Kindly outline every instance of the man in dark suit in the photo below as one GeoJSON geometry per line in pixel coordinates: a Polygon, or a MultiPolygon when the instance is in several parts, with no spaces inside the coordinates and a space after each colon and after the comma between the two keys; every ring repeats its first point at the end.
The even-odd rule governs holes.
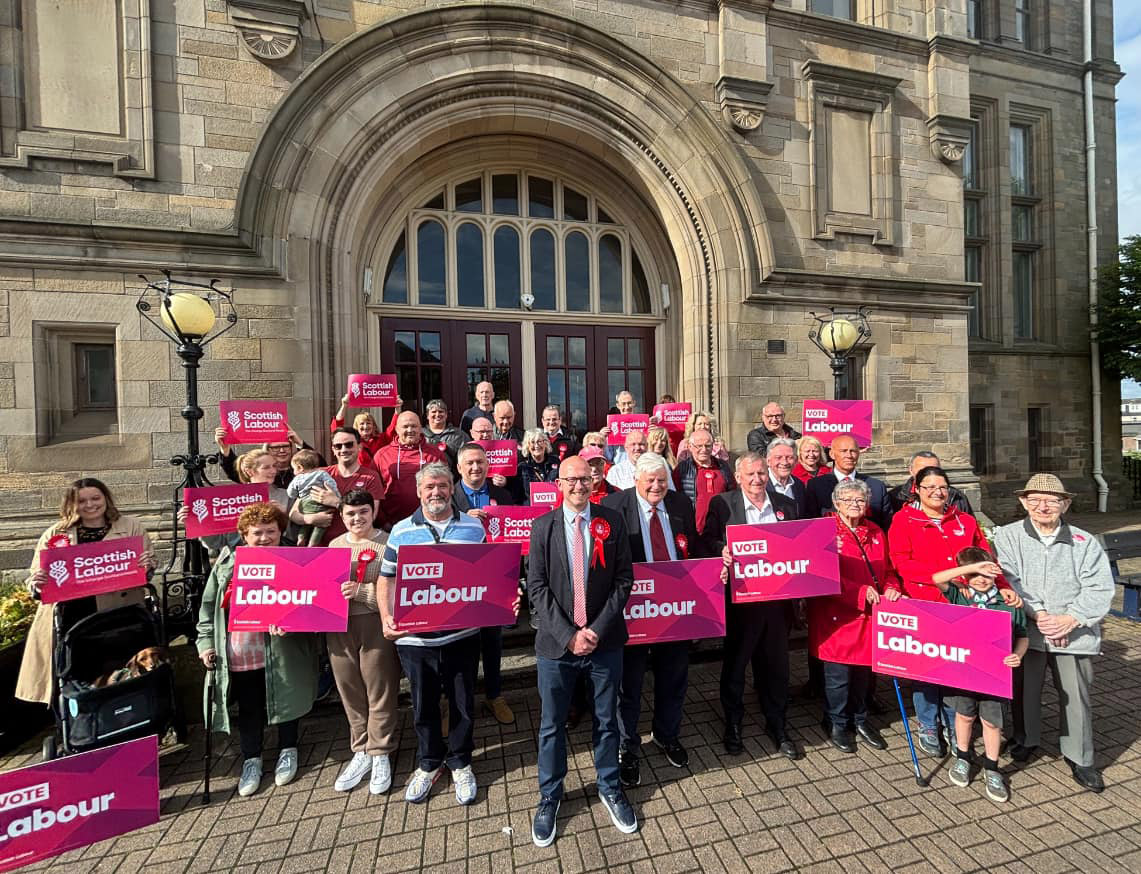
{"type": "Polygon", "coordinates": [[[791,759],[798,758],[799,752],[786,733],[786,714],[789,694],[788,623],[785,602],[775,601],[736,604],[732,602],[728,573],[731,559],[727,546],[726,528],[730,525],[775,523],[797,519],[795,502],[781,495],[767,493],[768,471],[763,454],[749,451],[737,458],[735,476],[740,490],[715,496],[711,504],[703,533],[704,549],[708,555],[722,555],[726,565],[726,632],[720,694],[725,720],[723,741],[727,753],[738,754],[744,751],[741,725],[744,713],[745,670],[751,663],[754,683],[766,721],[766,732],[782,754],[791,759]]]}
{"type": "Polygon", "coordinates": [[[856,472],[860,451],[855,438],[847,434],[835,436],[830,448],[835,470],[810,479],[807,484],[807,499],[806,518],[824,517],[832,507],[832,493],[838,482],[852,479],[866,482],[871,493],[868,511],[868,517],[887,533],[890,526],[893,510],[886,485],[881,480],[856,472]]]}
{"type": "Polygon", "coordinates": [[[807,518],[807,494],[805,484],[791,473],[797,463],[796,442],[788,438],[779,437],[770,441],[765,452],[769,477],[767,489],[770,495],[779,494],[792,500],[796,505],[798,518],[807,518]]]}
{"type": "Polygon", "coordinates": [[[565,724],[578,676],[589,673],[594,695],[594,755],[599,795],[615,826],[624,833],[634,833],[639,823],[620,785],[618,760],[619,732],[616,710],[621,679],[623,651],[627,636],[623,610],[630,595],[633,579],[629,536],[622,516],[609,508],[590,504],[591,476],[587,462],[575,455],[560,464],[559,484],[564,503],[535,521],[530,538],[528,592],[539,623],[535,641],[541,710],[538,763],[540,799],[533,821],[532,837],[536,846],[548,846],[555,840],[557,815],[567,769],[565,724]]]}
{"type": "MultiPolygon", "coordinates": [[[[678,740],[688,680],[689,641],[675,641],[642,645],[627,645],[624,652],[619,707],[621,742],[619,753],[620,777],[623,786],[629,788],[640,784],[640,765],[641,737],[638,729],[644,676],[649,665],[654,673],[654,706],[651,740],[662,749],[671,765],[678,768],[687,767],[689,759],[688,753],[678,740]]],[[[668,489],[669,469],[664,457],[648,452],[641,454],[636,464],[634,487],[606,497],[602,504],[623,514],[634,562],[682,560],[696,556],[698,539],[693,508],[688,498],[668,489]]]]}

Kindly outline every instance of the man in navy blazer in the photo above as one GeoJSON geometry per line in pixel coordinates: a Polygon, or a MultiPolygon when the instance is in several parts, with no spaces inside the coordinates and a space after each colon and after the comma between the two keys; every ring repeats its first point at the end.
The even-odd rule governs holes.
{"type": "Polygon", "coordinates": [[[887,486],[879,479],[855,472],[861,452],[855,439],[847,433],[834,438],[830,448],[835,470],[810,479],[807,484],[807,518],[817,518],[825,515],[832,509],[832,492],[839,481],[856,479],[865,482],[871,491],[867,516],[884,531],[888,531],[894,511],[889,496],[887,486]]]}
{"type": "MultiPolygon", "coordinates": [[[[638,729],[644,677],[649,666],[654,676],[654,704],[651,740],[662,749],[672,767],[683,768],[689,764],[688,753],[678,740],[688,680],[689,641],[672,641],[645,645],[626,645],[619,702],[621,743],[619,751],[620,779],[623,786],[629,788],[640,784],[641,737],[638,729]]],[[[670,561],[698,557],[698,538],[693,507],[688,498],[669,489],[669,469],[664,457],[647,451],[639,457],[635,467],[635,486],[603,498],[602,505],[622,513],[634,562],[670,561]]]]}
{"type": "Polygon", "coordinates": [[[528,592],[539,625],[535,640],[541,710],[538,765],[540,800],[533,820],[532,837],[536,846],[547,847],[555,840],[557,815],[567,769],[565,724],[577,681],[582,674],[589,674],[594,694],[594,756],[599,795],[615,826],[624,833],[636,832],[639,823],[620,785],[618,760],[619,732],[616,710],[622,673],[623,649],[628,638],[623,611],[634,583],[629,535],[622,515],[607,507],[590,504],[591,473],[587,462],[575,455],[561,463],[558,483],[563,496],[563,504],[535,521],[530,538],[528,592]]]}

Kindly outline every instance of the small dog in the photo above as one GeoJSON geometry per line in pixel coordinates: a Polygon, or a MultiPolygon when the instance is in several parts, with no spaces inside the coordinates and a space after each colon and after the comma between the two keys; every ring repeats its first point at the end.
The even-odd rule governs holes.
{"type": "Polygon", "coordinates": [[[160,665],[170,663],[168,651],[163,647],[148,647],[135,654],[124,667],[96,679],[93,687],[102,688],[140,676],[145,673],[155,670],[160,665]]]}

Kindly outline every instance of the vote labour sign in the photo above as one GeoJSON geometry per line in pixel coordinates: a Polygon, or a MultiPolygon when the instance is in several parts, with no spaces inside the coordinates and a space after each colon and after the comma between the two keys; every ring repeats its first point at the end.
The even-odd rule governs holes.
{"type": "Polygon", "coordinates": [[[488,475],[514,476],[518,469],[518,444],[512,440],[480,440],[475,442],[485,449],[489,467],[488,475]]]}
{"type": "Polygon", "coordinates": [[[158,739],[152,736],[54,760],[0,774],[0,873],[12,870],[159,822],[158,739]]]}
{"type": "Polygon", "coordinates": [[[220,401],[221,426],[227,433],[227,444],[252,444],[268,442],[287,442],[289,437],[288,426],[287,406],[285,402],[271,401],[220,401]]]}
{"type": "Polygon", "coordinates": [[[805,400],[803,404],[802,419],[802,431],[804,435],[814,436],[825,446],[830,446],[835,437],[844,434],[850,434],[861,449],[872,445],[873,402],[864,400],[805,400]]]}
{"type": "Polygon", "coordinates": [[[394,621],[399,630],[415,633],[507,625],[516,621],[512,606],[518,595],[520,544],[486,544],[467,544],[407,545],[399,548],[393,610],[394,621]]]}
{"type": "Polygon", "coordinates": [[[1002,662],[1012,651],[1012,630],[1010,614],[1006,612],[911,599],[902,599],[893,602],[881,601],[873,609],[873,630],[872,667],[875,672],[1001,698],[1012,697],[1012,670],[1002,662]]]}
{"type": "Polygon", "coordinates": [[[672,403],[660,404],[653,407],[653,414],[658,417],[658,423],[670,433],[683,433],[691,413],[692,405],[687,402],[676,402],[672,403]]]}
{"type": "Polygon", "coordinates": [[[624,611],[630,645],[720,637],[725,635],[725,606],[724,587],[720,578],[722,563],[721,559],[696,559],[633,564],[634,583],[624,611]]]}
{"type": "Polygon", "coordinates": [[[517,543],[522,545],[522,555],[528,555],[531,530],[535,520],[551,510],[546,506],[513,506],[495,505],[484,508],[486,517],[483,521],[488,543],[517,543]]]}
{"type": "Polygon", "coordinates": [[[826,518],[751,525],[731,525],[726,528],[727,543],[732,557],[731,580],[733,603],[743,603],[839,594],[840,589],[837,545],[834,519],[826,518]]]}
{"type": "Polygon", "coordinates": [[[351,408],[364,407],[395,407],[397,403],[397,382],[395,374],[351,374],[348,379],[347,393],[348,397],[347,406],[351,408]]]}
{"type": "Polygon", "coordinates": [[[529,486],[529,498],[531,506],[544,508],[549,510],[561,503],[561,493],[556,483],[532,482],[529,486]]]}
{"type": "Polygon", "coordinates": [[[269,502],[269,485],[265,483],[257,484],[250,483],[184,489],[183,502],[188,509],[186,524],[186,537],[193,538],[232,532],[236,530],[237,518],[249,504],[269,502]]]}
{"type": "Polygon", "coordinates": [[[41,587],[41,598],[44,603],[54,603],[141,586],[146,583],[146,571],[138,564],[144,552],[143,537],[137,536],[43,549],[40,553],[40,565],[47,573],[50,580],[41,587]]]}
{"type": "Polygon", "coordinates": [[[236,548],[233,575],[226,597],[229,609],[228,631],[267,631],[271,624],[288,631],[301,632],[347,631],[348,603],[341,591],[341,583],[350,579],[351,550],[346,548],[255,547],[244,546],[236,548]]]}
{"type": "Polygon", "coordinates": [[[625,444],[627,434],[632,431],[648,432],[649,426],[649,416],[645,414],[609,414],[607,418],[607,424],[609,428],[609,432],[607,441],[608,445],[620,446],[625,444]]]}

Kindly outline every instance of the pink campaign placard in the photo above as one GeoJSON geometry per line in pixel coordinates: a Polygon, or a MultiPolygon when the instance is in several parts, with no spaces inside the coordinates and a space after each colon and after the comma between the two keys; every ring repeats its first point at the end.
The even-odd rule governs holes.
{"type": "Polygon", "coordinates": [[[629,638],[627,645],[721,637],[725,635],[725,607],[724,586],[720,577],[723,561],[715,558],[643,563],[633,563],[634,582],[624,613],[629,638]]]}
{"type": "Polygon", "coordinates": [[[393,617],[398,629],[414,633],[506,625],[516,621],[512,607],[518,593],[521,546],[512,544],[450,544],[405,546],[399,549],[393,617]]]}
{"type": "Polygon", "coordinates": [[[660,426],[672,433],[683,433],[692,411],[692,405],[687,402],[674,402],[676,403],[659,404],[653,407],[653,413],[658,419],[660,426]]]}
{"type": "Polygon", "coordinates": [[[609,414],[607,418],[607,425],[609,426],[608,445],[624,445],[627,434],[631,431],[638,431],[647,432],[649,428],[649,416],[645,414],[609,414]]]}
{"type": "MultiPolygon", "coordinates": [[[[159,822],[158,737],[152,736],[66,757],[0,774],[0,872],[9,871],[159,822]]],[[[77,863],[76,870],[86,867],[77,863]]]]}
{"type": "Polygon", "coordinates": [[[834,520],[826,518],[751,525],[731,525],[726,528],[727,541],[732,557],[732,602],[742,603],[839,594],[840,589],[837,545],[834,520]]]}
{"type": "Polygon", "coordinates": [[[556,483],[544,483],[532,482],[529,486],[529,502],[532,507],[541,507],[548,510],[557,506],[561,503],[561,492],[556,483]]]}
{"type": "Polygon", "coordinates": [[[484,448],[489,466],[489,475],[515,476],[518,469],[518,444],[512,440],[479,440],[474,442],[484,448]]]}
{"type": "Polygon", "coordinates": [[[268,442],[285,442],[289,439],[287,406],[285,402],[275,401],[220,401],[220,412],[221,424],[227,433],[227,444],[252,444],[268,442]]]}
{"type": "Polygon", "coordinates": [[[865,400],[805,400],[803,404],[802,417],[802,434],[816,437],[825,446],[830,446],[834,438],[843,434],[849,434],[854,437],[860,449],[872,445],[873,419],[873,402],[865,400]]]}
{"type": "Polygon", "coordinates": [[[351,374],[347,380],[348,408],[369,407],[393,407],[397,405],[397,380],[395,374],[351,374]]]}
{"type": "Polygon", "coordinates": [[[140,536],[43,549],[40,554],[40,564],[51,580],[40,588],[42,603],[53,603],[141,586],[146,584],[146,570],[138,565],[144,551],[144,541],[140,536]]]}
{"type": "Polygon", "coordinates": [[[233,575],[229,592],[228,631],[267,631],[271,624],[292,632],[343,632],[347,630],[348,603],[341,591],[341,583],[350,579],[351,550],[347,548],[295,547],[263,547],[243,546],[236,549],[233,575]]]}
{"type": "Polygon", "coordinates": [[[522,555],[527,555],[529,550],[531,530],[535,520],[550,511],[550,506],[518,506],[496,505],[484,508],[486,515],[483,521],[487,543],[516,543],[522,546],[522,555]]]}
{"type": "Polygon", "coordinates": [[[893,602],[880,601],[873,609],[873,630],[872,667],[874,672],[1002,698],[1012,698],[1012,669],[1002,662],[1012,651],[1012,628],[1010,614],[1000,611],[910,599],[901,599],[893,602]]]}
{"type": "Polygon", "coordinates": [[[249,504],[269,502],[269,485],[265,483],[252,484],[232,484],[208,487],[184,489],[183,502],[187,507],[186,536],[192,539],[236,531],[237,518],[249,504]]]}

